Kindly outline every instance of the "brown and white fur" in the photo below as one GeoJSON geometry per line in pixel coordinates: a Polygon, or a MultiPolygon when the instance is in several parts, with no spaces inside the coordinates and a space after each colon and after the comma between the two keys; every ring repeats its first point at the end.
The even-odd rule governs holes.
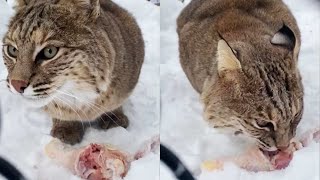
{"type": "Polygon", "coordinates": [[[201,94],[201,98],[204,105],[204,116],[211,127],[227,129],[231,128],[233,132],[242,133],[255,139],[261,148],[268,151],[274,151],[280,149],[286,149],[295,135],[297,126],[301,119],[303,108],[303,88],[298,68],[298,57],[300,46],[300,33],[295,19],[286,5],[280,0],[193,0],[182,12],[177,21],[177,30],[179,37],[180,60],[182,67],[193,87],[201,94]]]}
{"type": "Polygon", "coordinates": [[[18,0],[14,17],[11,19],[8,30],[3,40],[3,51],[5,64],[8,70],[8,86],[13,93],[20,95],[30,104],[43,108],[53,119],[52,135],[67,143],[73,144],[81,141],[85,129],[81,126],[81,122],[97,121],[101,128],[108,128],[116,126],[128,127],[128,118],[123,114],[121,106],[128,97],[137,83],[144,57],[144,44],[141,32],[134,18],[126,11],[110,0],[47,0],[43,1],[31,0],[18,0]],[[58,53],[51,59],[45,60],[38,56],[44,48],[51,46],[58,47],[58,53]],[[27,84],[22,93],[13,88],[12,82],[23,82],[27,84]],[[8,54],[8,45],[16,48],[18,53],[15,59],[8,54]]]}

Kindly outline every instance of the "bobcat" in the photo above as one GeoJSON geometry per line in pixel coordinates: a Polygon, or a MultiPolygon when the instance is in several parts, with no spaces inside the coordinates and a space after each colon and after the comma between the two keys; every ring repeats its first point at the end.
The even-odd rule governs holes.
{"type": "Polygon", "coordinates": [[[300,46],[300,33],[295,19],[286,5],[280,0],[193,0],[181,13],[177,21],[177,30],[179,37],[180,62],[184,71],[195,90],[201,94],[201,99],[204,105],[204,117],[211,127],[225,129],[230,129],[235,133],[242,133],[248,137],[253,138],[264,152],[271,152],[280,151],[287,148],[291,140],[295,135],[297,126],[301,119],[303,108],[303,88],[298,67],[298,57],[300,46]]]}
{"type": "Polygon", "coordinates": [[[95,121],[98,127],[106,129],[117,126],[128,127],[128,118],[123,114],[121,106],[131,93],[137,83],[144,58],[144,42],[139,28],[135,20],[128,12],[109,0],[48,0],[44,1],[30,0],[17,0],[16,13],[10,22],[8,30],[3,40],[3,51],[4,61],[8,71],[8,76],[7,80],[9,89],[15,94],[22,96],[24,100],[31,104],[44,109],[53,119],[53,126],[50,134],[69,144],[74,144],[81,141],[85,131],[82,121],[87,122],[95,121]]]}

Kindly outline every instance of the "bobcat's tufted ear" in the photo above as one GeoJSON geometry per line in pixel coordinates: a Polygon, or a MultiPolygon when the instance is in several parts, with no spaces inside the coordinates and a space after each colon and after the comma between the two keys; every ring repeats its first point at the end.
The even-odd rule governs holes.
{"type": "Polygon", "coordinates": [[[296,44],[296,38],[294,33],[288,26],[284,25],[283,26],[272,38],[271,41],[272,44],[286,47],[290,49],[291,50],[293,50],[296,44]]]}
{"type": "Polygon", "coordinates": [[[72,0],[74,4],[81,6],[79,7],[83,7],[89,10],[90,12],[90,17],[94,19],[98,18],[100,15],[100,0],[72,0]]]}
{"type": "Polygon", "coordinates": [[[100,0],[59,0],[57,4],[67,7],[71,7],[72,10],[84,12],[83,14],[85,17],[90,19],[90,21],[93,20],[97,19],[100,15],[100,0]]]}
{"type": "Polygon", "coordinates": [[[219,40],[217,50],[217,66],[218,72],[220,77],[221,76],[225,73],[231,70],[237,70],[241,69],[241,65],[239,60],[238,60],[230,46],[229,46],[225,40],[219,40]]]}
{"type": "Polygon", "coordinates": [[[26,6],[30,3],[31,0],[15,0],[15,2],[14,9],[18,9],[26,6]]]}

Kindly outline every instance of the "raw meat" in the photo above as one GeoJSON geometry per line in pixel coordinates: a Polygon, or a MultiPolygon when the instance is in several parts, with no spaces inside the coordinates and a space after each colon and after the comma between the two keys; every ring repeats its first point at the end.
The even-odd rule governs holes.
{"type": "Polygon", "coordinates": [[[320,129],[318,128],[304,134],[300,140],[296,140],[292,141],[290,147],[284,151],[279,151],[269,152],[263,151],[257,147],[251,148],[243,154],[239,156],[206,161],[202,163],[202,170],[207,171],[222,170],[225,162],[231,162],[244,169],[251,171],[270,171],[274,170],[283,169],[287,167],[292,159],[294,152],[300,149],[309,145],[312,140],[319,142],[320,138],[320,129]]]}
{"type": "Polygon", "coordinates": [[[73,172],[76,175],[84,179],[91,180],[111,180],[122,179],[127,173],[129,169],[131,162],[135,160],[139,159],[151,152],[153,152],[159,147],[160,143],[159,135],[151,139],[144,144],[136,153],[132,155],[128,153],[115,148],[111,145],[103,144],[99,144],[93,143],[85,147],[79,148],[75,148],[69,145],[63,143],[57,139],[53,139],[45,148],[45,153],[52,159],[61,164],[73,172]]]}

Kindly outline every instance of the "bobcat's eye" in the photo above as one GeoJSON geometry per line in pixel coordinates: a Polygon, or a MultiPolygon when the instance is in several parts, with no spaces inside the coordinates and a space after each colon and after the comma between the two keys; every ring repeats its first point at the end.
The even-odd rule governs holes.
{"type": "Polygon", "coordinates": [[[49,60],[55,57],[57,54],[59,50],[59,48],[57,47],[51,46],[49,46],[40,51],[39,53],[36,58],[36,59],[39,63],[40,60],[40,62],[44,60],[49,60]]]}
{"type": "Polygon", "coordinates": [[[297,127],[300,122],[300,121],[302,117],[302,111],[299,111],[294,117],[291,123],[291,126],[295,128],[297,127]]]}
{"type": "Polygon", "coordinates": [[[16,58],[18,54],[18,51],[14,46],[8,45],[7,48],[8,55],[13,58],[16,58]]]}
{"type": "Polygon", "coordinates": [[[266,128],[270,130],[270,131],[274,131],[275,129],[274,124],[271,122],[265,122],[261,123],[262,122],[258,123],[258,126],[262,128],[266,128]]]}
{"type": "Polygon", "coordinates": [[[48,59],[50,59],[54,57],[57,53],[58,52],[58,48],[56,47],[50,46],[52,47],[48,47],[44,48],[43,53],[44,57],[48,59]]]}

